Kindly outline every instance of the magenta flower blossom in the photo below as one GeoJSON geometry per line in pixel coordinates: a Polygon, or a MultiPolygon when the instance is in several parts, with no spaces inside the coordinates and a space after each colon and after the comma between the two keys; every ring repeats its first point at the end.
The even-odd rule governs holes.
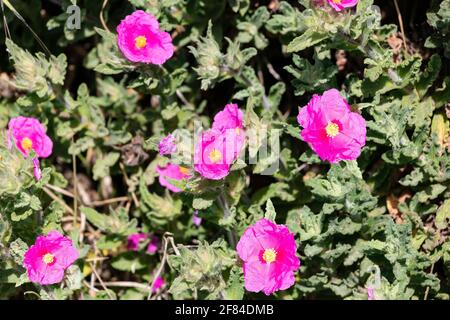
{"type": "Polygon", "coordinates": [[[236,158],[235,151],[236,148],[234,143],[235,139],[233,135],[234,130],[227,130],[226,134],[223,133],[215,129],[210,129],[202,133],[200,138],[196,146],[194,156],[194,169],[198,172],[205,178],[215,180],[220,180],[228,175],[232,164],[236,158]]]}
{"type": "Polygon", "coordinates": [[[41,180],[42,176],[42,172],[40,166],[40,164],[38,158],[34,158],[32,159],[34,170],[34,175],[37,181],[41,180]]]}
{"type": "Polygon", "coordinates": [[[244,282],[246,290],[253,292],[263,291],[267,296],[279,290],[284,290],[292,286],[295,281],[294,273],[300,268],[300,261],[296,254],[297,248],[293,234],[289,232],[288,228],[283,225],[278,225],[267,219],[262,218],[253,225],[247,228],[237,244],[237,250],[239,257],[243,260],[244,282]]]}
{"type": "Polygon", "coordinates": [[[161,156],[171,154],[175,152],[177,147],[175,143],[175,139],[173,135],[171,134],[168,135],[168,136],[162,139],[161,140],[159,144],[159,152],[161,156]]]}
{"type": "Polygon", "coordinates": [[[202,221],[202,217],[201,219],[198,215],[198,210],[197,210],[193,213],[192,220],[193,224],[197,226],[197,227],[201,225],[202,221]]]}
{"type": "Polygon", "coordinates": [[[159,289],[165,285],[165,281],[164,280],[160,275],[155,281],[154,285],[152,289],[153,294],[154,293],[158,292],[159,289]]]}
{"type": "Polygon", "coordinates": [[[154,235],[152,235],[151,240],[147,247],[147,252],[151,254],[152,254],[156,253],[160,245],[160,241],[159,238],[154,235]]]}
{"type": "Polygon", "coordinates": [[[152,15],[140,10],[138,10],[124,18],[117,28],[118,38],[118,45],[121,51],[127,59],[133,62],[137,62],[160,65],[164,64],[168,59],[172,57],[174,50],[171,37],[169,33],[160,30],[159,24],[156,18],[152,15]]]}
{"type": "Polygon", "coordinates": [[[330,6],[331,6],[338,12],[346,8],[356,6],[359,0],[327,0],[330,6]]]}
{"type": "Polygon", "coordinates": [[[183,191],[170,183],[167,178],[174,180],[181,180],[190,178],[191,176],[190,170],[188,168],[170,163],[166,167],[162,167],[158,166],[156,170],[159,175],[159,183],[171,191],[177,193],[183,191]]]}
{"type": "Polygon", "coordinates": [[[33,150],[38,157],[45,158],[51,155],[53,147],[52,140],[46,135],[46,131],[44,127],[37,119],[24,117],[20,116],[21,117],[14,118],[9,121],[9,137],[13,139],[18,150],[26,157],[33,150]]]}
{"type": "Polygon", "coordinates": [[[23,117],[19,117],[11,119],[8,125],[9,129],[7,132],[8,146],[11,150],[13,144],[11,140],[13,140],[18,150],[22,153],[25,158],[32,150],[37,155],[32,159],[34,170],[34,176],[38,181],[42,178],[42,174],[38,158],[41,157],[46,158],[52,153],[53,145],[52,140],[46,135],[44,126],[36,119],[23,117]]]}
{"type": "Polygon", "coordinates": [[[203,132],[195,149],[194,159],[195,163],[194,167],[195,171],[199,172],[204,178],[215,180],[220,180],[228,175],[232,164],[238,157],[245,143],[245,135],[243,122],[244,114],[236,104],[227,104],[223,110],[216,114],[213,122],[212,129],[203,132]]]}
{"type": "Polygon", "coordinates": [[[141,242],[145,241],[148,237],[148,234],[144,233],[136,233],[128,236],[128,241],[127,246],[128,250],[136,251],[139,250],[139,246],[141,242]]]}
{"type": "Polygon", "coordinates": [[[47,236],[39,236],[36,240],[35,244],[30,247],[25,254],[23,265],[27,270],[30,281],[44,285],[48,285],[58,283],[63,280],[65,270],[72,265],[79,256],[78,252],[70,239],[64,236],[57,231],[50,231],[47,236]]]}
{"type": "Polygon", "coordinates": [[[227,104],[224,109],[215,115],[214,120],[212,126],[213,129],[218,130],[225,134],[227,138],[227,144],[230,145],[231,143],[234,150],[234,154],[236,158],[241,151],[245,143],[245,134],[243,121],[244,119],[244,113],[239,109],[237,104],[227,104]]]}
{"type": "Polygon", "coordinates": [[[365,145],[366,139],[366,126],[364,118],[356,112],[351,112],[350,107],[346,101],[335,88],[324,92],[323,96],[314,95],[307,105],[301,108],[297,118],[298,122],[303,128],[301,132],[302,137],[318,155],[323,160],[327,160],[333,164],[342,160],[354,160],[361,154],[361,148],[365,145]]]}
{"type": "Polygon", "coordinates": [[[239,109],[237,104],[227,104],[224,109],[224,110],[219,112],[215,115],[212,127],[213,128],[221,131],[225,129],[232,129],[237,128],[244,129],[243,122],[244,116],[243,112],[239,109]]]}

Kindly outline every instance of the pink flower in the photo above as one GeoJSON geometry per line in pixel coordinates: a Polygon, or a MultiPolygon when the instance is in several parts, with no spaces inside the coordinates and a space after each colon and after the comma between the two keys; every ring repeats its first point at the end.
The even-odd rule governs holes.
{"type": "Polygon", "coordinates": [[[73,245],[72,240],[64,236],[57,231],[50,231],[47,236],[39,236],[36,240],[35,244],[30,247],[25,254],[23,264],[27,271],[29,279],[33,282],[43,285],[55,284],[61,282],[64,276],[64,271],[73,264],[74,261],[78,259],[79,254],[73,245]]]}
{"type": "Polygon", "coordinates": [[[182,190],[171,184],[169,182],[166,178],[174,180],[179,180],[188,179],[191,175],[190,171],[188,168],[170,163],[165,167],[157,166],[156,170],[159,175],[159,183],[164,186],[171,191],[177,193],[182,191],[182,190]]]}
{"type": "Polygon", "coordinates": [[[158,292],[158,291],[161,287],[165,285],[165,282],[163,278],[159,276],[155,281],[153,288],[152,287],[152,292],[154,293],[158,292]]]}
{"type": "Polygon", "coordinates": [[[198,215],[198,210],[196,210],[193,215],[192,218],[192,220],[193,224],[197,226],[197,227],[201,225],[202,221],[202,217],[201,219],[198,215]]]}
{"type": "Polygon", "coordinates": [[[150,64],[162,65],[173,55],[174,49],[171,37],[169,33],[160,30],[158,21],[154,16],[141,10],[138,10],[124,18],[117,28],[118,38],[118,46],[126,58],[133,62],[140,62],[150,64]]]}
{"type": "Polygon", "coordinates": [[[144,233],[136,233],[128,236],[128,241],[127,246],[128,250],[136,251],[139,250],[139,246],[141,242],[146,240],[148,238],[148,234],[144,233]]]}
{"type": "Polygon", "coordinates": [[[151,238],[150,244],[149,242],[147,249],[147,252],[152,254],[156,253],[160,245],[160,242],[159,238],[153,235],[151,238]]]}
{"type": "Polygon", "coordinates": [[[229,173],[231,165],[235,159],[234,148],[232,146],[227,148],[227,141],[231,141],[235,139],[227,139],[227,135],[215,129],[210,129],[202,133],[195,149],[194,160],[194,169],[198,172],[205,178],[215,180],[219,180],[227,176],[229,173]]]}
{"type": "Polygon", "coordinates": [[[212,127],[213,128],[221,131],[225,129],[244,128],[243,124],[243,120],[244,116],[243,112],[239,109],[237,104],[227,104],[224,109],[224,110],[219,112],[215,115],[212,127]]]}
{"type": "Polygon", "coordinates": [[[335,88],[324,92],[323,96],[314,95],[307,105],[300,109],[297,119],[299,123],[303,128],[301,132],[302,137],[318,155],[323,160],[327,160],[333,164],[342,160],[354,160],[361,154],[361,148],[365,145],[366,137],[366,126],[364,118],[356,112],[351,112],[350,107],[346,101],[335,88]]]}
{"type": "Polygon", "coordinates": [[[239,257],[243,260],[244,282],[246,290],[253,292],[263,291],[267,296],[279,290],[284,290],[292,286],[295,281],[294,273],[300,268],[300,261],[296,254],[297,248],[293,234],[289,232],[288,228],[283,225],[278,225],[267,219],[262,218],[253,225],[247,228],[237,244],[237,250],[239,257]]]}
{"type": "Polygon", "coordinates": [[[42,172],[40,168],[40,164],[38,158],[34,158],[32,159],[34,170],[34,175],[37,181],[41,180],[42,176],[42,172]]]}
{"type": "Polygon", "coordinates": [[[177,147],[175,143],[175,139],[173,135],[171,134],[168,135],[168,136],[162,139],[161,140],[159,144],[159,151],[160,155],[164,155],[171,154],[175,152],[177,147]]]}
{"type": "MultiPolygon", "coordinates": [[[[245,134],[243,121],[244,117],[244,113],[239,109],[237,104],[227,104],[223,110],[215,115],[213,123],[212,128],[220,131],[226,135],[228,139],[234,139],[230,141],[233,145],[235,157],[237,157],[241,151],[245,143],[245,134]]],[[[228,141],[227,139],[228,144],[230,144],[228,141]]]]}
{"type": "Polygon", "coordinates": [[[205,178],[215,180],[220,180],[228,175],[232,164],[238,157],[245,143],[245,135],[243,123],[243,113],[236,104],[227,104],[223,110],[216,114],[213,122],[212,129],[203,132],[196,146],[194,156],[194,169],[198,172],[205,178]]]}
{"type": "Polygon", "coordinates": [[[359,0],[327,0],[330,6],[332,6],[336,11],[340,11],[347,7],[351,7],[356,6],[359,0]]]}
{"type": "Polygon", "coordinates": [[[45,158],[51,155],[53,147],[52,140],[46,135],[46,131],[44,127],[37,119],[24,117],[21,116],[16,118],[11,119],[8,126],[9,128],[9,137],[13,139],[16,146],[21,153],[25,156],[26,158],[31,151],[34,151],[38,157],[45,158]]]}

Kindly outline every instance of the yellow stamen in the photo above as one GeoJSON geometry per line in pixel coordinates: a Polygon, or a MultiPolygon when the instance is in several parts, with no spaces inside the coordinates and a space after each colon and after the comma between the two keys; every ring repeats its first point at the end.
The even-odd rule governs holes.
{"type": "Polygon", "coordinates": [[[179,170],[182,174],[187,175],[189,174],[190,170],[188,168],[181,166],[179,166],[179,170]]]}
{"type": "Polygon", "coordinates": [[[275,261],[277,256],[277,251],[272,248],[265,250],[262,257],[265,262],[267,263],[271,263],[275,261]]]}
{"type": "Polygon", "coordinates": [[[21,147],[27,152],[28,152],[33,148],[33,144],[32,140],[26,137],[22,139],[21,143],[21,147]]]}
{"type": "Polygon", "coordinates": [[[210,161],[213,163],[217,163],[222,160],[222,154],[219,150],[215,149],[214,149],[210,152],[209,157],[210,161]]]}
{"type": "Polygon", "coordinates": [[[147,43],[147,41],[146,37],[143,36],[139,36],[135,38],[135,44],[138,49],[141,49],[145,47],[147,43]]]}
{"type": "Polygon", "coordinates": [[[325,129],[326,131],[327,136],[332,138],[336,137],[339,133],[340,131],[339,127],[336,123],[332,122],[329,122],[325,129]]]}
{"type": "Polygon", "coordinates": [[[240,135],[241,129],[238,127],[236,127],[235,130],[236,134],[239,135],[240,135]]]}
{"type": "Polygon", "coordinates": [[[50,253],[48,253],[44,255],[42,260],[45,264],[49,264],[53,263],[54,259],[54,256],[50,253]]]}
{"type": "Polygon", "coordinates": [[[333,2],[333,3],[337,4],[341,4],[342,0],[332,0],[333,2]]]}

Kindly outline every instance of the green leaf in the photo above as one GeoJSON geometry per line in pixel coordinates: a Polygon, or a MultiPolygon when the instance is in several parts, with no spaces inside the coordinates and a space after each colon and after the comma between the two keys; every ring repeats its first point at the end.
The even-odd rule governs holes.
{"type": "Polygon", "coordinates": [[[322,32],[316,31],[312,29],[307,29],[301,36],[297,37],[288,44],[287,51],[289,53],[301,51],[314,45],[316,45],[328,38],[328,34],[322,32]]]}
{"type": "Polygon", "coordinates": [[[81,271],[79,267],[76,265],[71,265],[66,271],[65,283],[67,284],[68,289],[73,290],[77,290],[81,289],[82,285],[83,276],[81,271]]]}
{"type": "Polygon", "coordinates": [[[293,57],[294,66],[286,66],[284,69],[294,76],[296,79],[291,82],[296,89],[295,94],[298,95],[302,95],[308,92],[313,92],[319,94],[328,89],[337,86],[335,76],[337,75],[338,71],[336,64],[328,60],[320,60],[315,54],[315,63],[311,64],[307,59],[304,59],[299,56],[294,54],[293,57]]]}
{"type": "Polygon", "coordinates": [[[108,226],[107,220],[107,216],[103,214],[98,213],[97,211],[91,208],[85,207],[80,207],[80,212],[85,215],[87,220],[95,226],[101,230],[106,231],[108,226]]]}
{"type": "Polygon", "coordinates": [[[242,300],[242,299],[244,295],[244,288],[243,281],[244,283],[242,268],[238,267],[239,266],[235,266],[230,270],[230,275],[227,282],[227,288],[225,291],[224,299],[229,300],[242,300]]]}
{"type": "Polygon", "coordinates": [[[265,218],[274,222],[276,218],[276,212],[272,202],[271,199],[268,199],[266,203],[265,218]]]}
{"type": "Polygon", "coordinates": [[[314,238],[319,237],[322,231],[324,218],[322,213],[315,214],[311,211],[309,207],[305,206],[299,209],[292,210],[288,212],[288,216],[286,221],[286,225],[288,226],[290,231],[300,235],[301,241],[307,241],[314,238]]]}
{"type": "Polygon", "coordinates": [[[125,208],[121,207],[114,210],[110,209],[110,214],[102,214],[91,208],[85,207],[80,207],[80,212],[85,215],[88,221],[101,230],[115,235],[120,235],[125,236],[136,232],[137,219],[130,219],[125,208]]]}
{"type": "Polygon", "coordinates": [[[127,252],[121,254],[111,260],[111,266],[116,269],[122,271],[128,271],[134,273],[139,270],[145,269],[148,265],[148,257],[145,257],[134,252],[127,252]]]}
{"type": "Polygon", "coordinates": [[[238,12],[241,14],[239,15],[244,15],[247,11],[250,5],[250,0],[228,0],[228,2],[234,12],[238,12]]]}
{"type": "Polygon", "coordinates": [[[438,54],[433,54],[435,55],[431,56],[430,60],[426,69],[420,78],[416,86],[416,89],[421,97],[425,96],[429,88],[431,87],[438,76],[442,65],[441,59],[438,54]]]}
{"type": "Polygon", "coordinates": [[[114,250],[121,246],[124,242],[125,241],[125,237],[120,236],[116,235],[108,235],[100,237],[100,238],[96,243],[97,248],[101,250],[114,250]]]}
{"type": "Polygon", "coordinates": [[[0,244],[5,245],[8,243],[12,235],[12,229],[11,225],[8,220],[4,219],[7,218],[2,216],[4,215],[0,215],[0,244]]]}
{"type": "Polygon", "coordinates": [[[217,197],[217,195],[212,195],[210,196],[204,195],[200,196],[196,196],[193,200],[192,207],[197,210],[203,210],[208,208],[213,205],[214,201],[217,197]]]}
{"type": "Polygon", "coordinates": [[[164,197],[159,196],[156,194],[149,192],[145,184],[144,179],[141,179],[139,188],[141,195],[141,199],[143,204],[148,207],[146,214],[151,220],[159,224],[165,224],[174,219],[181,214],[182,204],[183,204],[181,199],[175,199],[167,192],[164,197]]]}
{"type": "Polygon", "coordinates": [[[15,287],[18,287],[26,283],[29,283],[30,281],[28,277],[28,276],[27,272],[23,272],[15,282],[15,287]]]}
{"type": "Polygon", "coordinates": [[[9,247],[11,256],[17,265],[22,266],[24,257],[25,254],[28,249],[28,245],[22,240],[18,238],[12,242],[9,247]]]}
{"type": "Polygon", "coordinates": [[[15,84],[18,89],[36,93],[39,98],[49,98],[54,95],[53,89],[51,85],[52,83],[56,85],[63,85],[65,77],[67,65],[67,59],[65,55],[61,54],[57,57],[52,55],[48,60],[43,53],[38,53],[34,56],[27,51],[22,49],[7,37],[6,41],[6,45],[11,57],[14,62],[14,66],[16,70],[16,77],[15,84]]]}
{"type": "Polygon", "coordinates": [[[447,229],[450,223],[450,199],[447,199],[438,210],[436,214],[436,218],[435,223],[438,228],[438,229],[442,230],[447,229]]]}
{"type": "Polygon", "coordinates": [[[93,176],[94,180],[98,180],[103,178],[109,175],[110,173],[110,168],[115,165],[118,160],[119,160],[120,154],[120,153],[115,152],[111,152],[106,155],[107,156],[102,157],[95,162],[93,169],[93,176]]]}

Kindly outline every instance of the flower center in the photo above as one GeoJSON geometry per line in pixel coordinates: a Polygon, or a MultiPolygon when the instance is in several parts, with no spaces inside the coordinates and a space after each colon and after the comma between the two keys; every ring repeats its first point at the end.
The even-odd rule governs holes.
{"type": "Polygon", "coordinates": [[[240,135],[241,129],[238,127],[236,127],[235,130],[236,134],[239,135],[240,135]]]}
{"type": "Polygon", "coordinates": [[[265,250],[262,257],[265,262],[267,263],[271,263],[275,261],[277,256],[277,251],[272,248],[265,250]]]}
{"type": "Polygon", "coordinates": [[[46,265],[50,264],[54,262],[54,257],[51,253],[47,253],[43,256],[42,260],[46,265]]]}
{"type": "Polygon", "coordinates": [[[209,157],[209,158],[212,163],[216,163],[222,160],[222,154],[219,150],[215,149],[214,149],[210,152],[209,157]]]}
{"type": "Polygon", "coordinates": [[[27,152],[28,152],[32,149],[33,145],[33,143],[31,139],[27,137],[26,137],[22,139],[21,143],[21,147],[27,152]]]}
{"type": "Polygon", "coordinates": [[[189,174],[190,170],[188,168],[181,166],[179,166],[179,170],[182,174],[187,175],[189,174]]]}
{"type": "Polygon", "coordinates": [[[337,136],[339,134],[340,130],[339,126],[335,123],[333,122],[329,122],[325,129],[326,131],[327,136],[333,138],[337,136]]]}
{"type": "Polygon", "coordinates": [[[337,4],[341,4],[342,0],[332,0],[333,2],[333,3],[337,4]]]}
{"type": "Polygon", "coordinates": [[[135,44],[138,49],[140,49],[144,48],[147,44],[147,40],[145,36],[139,36],[135,38],[135,44]]]}

